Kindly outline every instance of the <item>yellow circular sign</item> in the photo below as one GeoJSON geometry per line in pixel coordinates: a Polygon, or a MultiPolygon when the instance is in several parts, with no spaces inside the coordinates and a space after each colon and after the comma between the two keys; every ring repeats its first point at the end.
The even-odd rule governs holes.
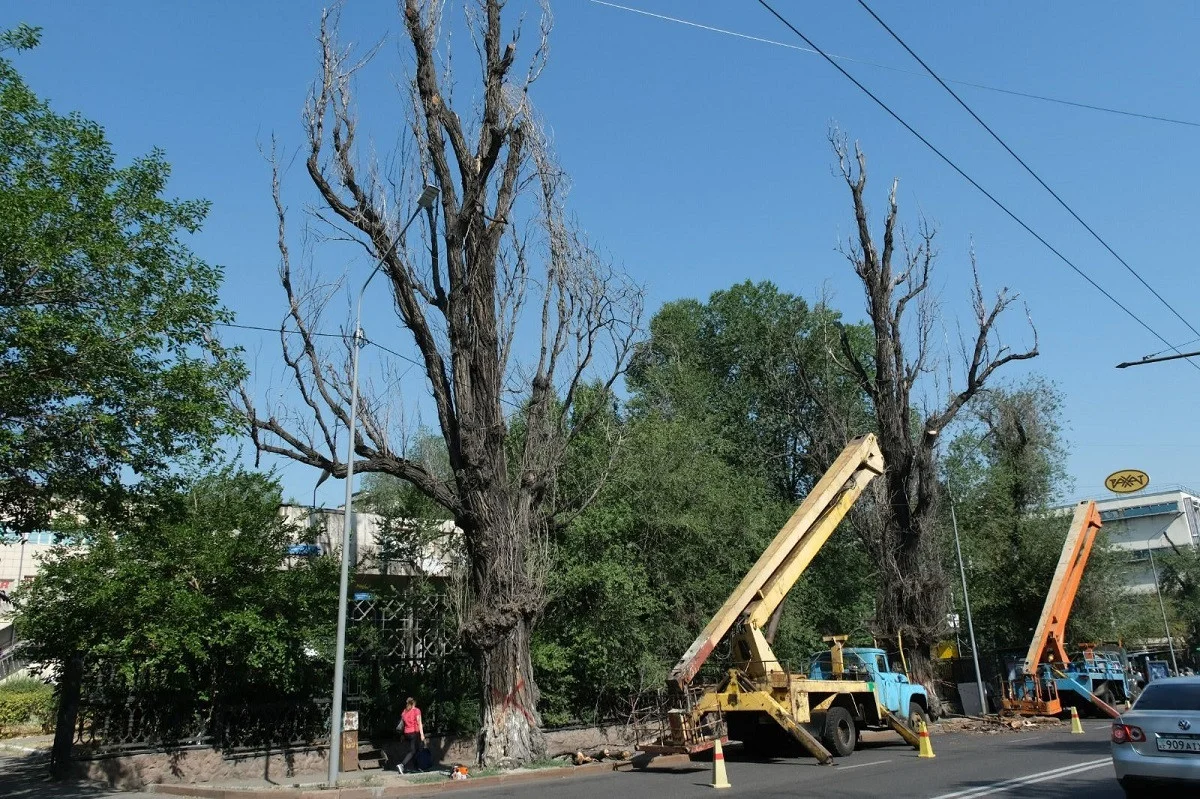
{"type": "Polygon", "coordinates": [[[1105,478],[1105,486],[1111,491],[1117,493],[1131,493],[1145,489],[1150,484],[1150,478],[1144,471],[1128,469],[1115,472],[1105,478]]]}

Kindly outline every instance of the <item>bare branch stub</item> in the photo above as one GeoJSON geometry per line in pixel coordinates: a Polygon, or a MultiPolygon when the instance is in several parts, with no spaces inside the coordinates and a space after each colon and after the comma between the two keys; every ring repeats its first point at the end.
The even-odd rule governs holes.
{"type": "MultiPolygon", "coordinates": [[[[582,394],[608,394],[624,369],[641,324],[642,290],[598,253],[566,212],[567,181],[530,102],[529,87],[542,74],[548,49],[549,15],[545,15],[525,69],[516,68],[520,31],[505,29],[502,0],[479,0],[466,18],[481,61],[474,105],[454,106],[442,33],[441,2],[400,0],[404,45],[411,49],[411,78],[401,99],[411,145],[392,158],[363,162],[352,81],[377,51],[360,58],[337,41],[337,14],[323,15],[319,35],[319,69],[305,108],[304,169],[319,199],[313,221],[335,232],[330,238],[366,248],[385,276],[371,285],[387,289],[406,340],[382,342],[392,349],[406,348],[420,365],[454,478],[446,483],[394,441],[390,397],[364,389],[359,396],[354,471],[381,472],[407,480],[446,509],[463,534],[469,594],[461,622],[465,641],[478,653],[482,684],[481,760],[494,765],[529,761],[544,751],[529,649],[531,630],[544,605],[545,532],[591,500],[596,491],[555,492],[556,477],[569,446],[583,428],[594,422],[603,402],[580,403],[582,394]],[[420,187],[417,180],[439,187],[436,213],[423,215],[430,247],[415,247],[400,233],[420,187]],[[532,342],[520,315],[537,311],[532,342]]],[[[281,351],[299,407],[288,414],[259,413],[249,389],[235,397],[258,448],[342,476],[347,470],[336,432],[349,424],[349,339],[332,355],[319,349],[314,317],[325,301],[295,286],[277,168],[274,173],[281,283],[289,310],[281,351]]]]}
{"type": "Polygon", "coordinates": [[[874,337],[874,350],[869,365],[854,350],[844,331],[840,344],[840,358],[874,406],[878,434],[887,467],[864,537],[881,574],[874,623],[881,636],[901,635],[915,643],[916,672],[925,680],[929,677],[926,653],[943,630],[946,588],[937,550],[935,516],[939,487],[935,462],[937,436],[1004,365],[1037,356],[1037,332],[1029,350],[1015,351],[1001,344],[995,327],[1002,314],[1017,298],[1005,289],[990,304],[985,300],[973,254],[975,333],[968,353],[963,386],[951,391],[939,408],[925,412],[920,431],[912,431],[917,410],[911,397],[921,375],[931,371],[931,335],[937,311],[929,291],[931,273],[937,254],[934,245],[936,231],[923,220],[915,242],[901,235],[905,266],[899,274],[894,273],[898,216],[897,181],[890,186],[880,249],[871,230],[865,194],[867,182],[866,157],[861,149],[835,130],[829,136],[839,171],[850,192],[856,223],[854,237],[842,250],[861,281],[874,337]],[[915,325],[910,325],[906,313],[914,304],[917,309],[915,325]],[[915,356],[907,353],[905,344],[915,346],[915,356]]]}

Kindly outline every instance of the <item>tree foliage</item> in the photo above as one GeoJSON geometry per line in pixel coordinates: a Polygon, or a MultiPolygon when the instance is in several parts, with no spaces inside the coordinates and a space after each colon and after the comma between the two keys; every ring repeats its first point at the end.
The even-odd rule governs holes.
{"type": "MultiPolygon", "coordinates": [[[[533,648],[548,720],[630,714],[629,697],[642,698],[662,687],[670,669],[770,541],[823,467],[828,429],[820,407],[800,387],[801,379],[823,388],[819,398],[846,418],[867,419],[861,393],[824,358],[825,337],[836,334],[837,314],[822,304],[813,306],[769,283],[742,283],[701,301],[685,300],[665,304],[651,322],[651,338],[640,347],[631,367],[628,400],[620,405],[602,391],[587,397],[604,407],[590,433],[581,439],[559,481],[566,493],[600,483],[603,489],[583,513],[556,532],[548,607],[533,648]]],[[[776,633],[775,652],[796,666],[804,665],[823,635],[860,630],[870,612],[871,570],[857,537],[840,530],[793,591],[776,633]]]]}
{"type": "MultiPolygon", "coordinates": [[[[1066,451],[1063,439],[1062,394],[1052,382],[1036,376],[1014,385],[995,387],[977,395],[969,407],[965,426],[951,443],[945,465],[948,487],[955,505],[968,576],[977,642],[983,652],[1025,649],[1040,616],[1071,520],[1071,512],[1057,511],[1071,491],[1071,482],[1065,470],[1066,451]]],[[[1124,566],[1120,554],[1109,548],[1103,528],[1097,537],[1069,618],[1068,642],[1118,642],[1136,629],[1124,587],[1124,566]]],[[[954,557],[953,549],[947,548],[947,561],[954,557]]],[[[955,597],[962,614],[960,590],[955,597]]]]}
{"type": "MultiPolygon", "coordinates": [[[[216,298],[222,271],[198,259],[181,240],[199,230],[209,204],[164,197],[171,168],[158,150],[121,167],[100,126],[75,114],[59,115],[27,86],[11,61],[0,56],[0,353],[0,506],[0,531],[44,530],[52,513],[65,506],[91,514],[119,511],[128,478],[155,474],[172,462],[213,444],[227,420],[225,394],[241,371],[237,362],[208,332],[213,324],[230,318],[216,298]]],[[[37,44],[38,30],[23,26],[3,34],[0,49],[29,49],[37,44]]]]}
{"type": "Polygon", "coordinates": [[[216,472],[161,482],[140,491],[128,516],[117,525],[100,521],[61,531],[65,539],[44,560],[34,581],[14,594],[24,653],[34,662],[61,665],[80,655],[88,668],[98,668],[135,698],[188,709],[198,702],[233,703],[322,695],[328,690],[326,665],[331,654],[337,579],[330,559],[288,561],[287,546],[301,539],[302,530],[293,530],[279,515],[280,487],[268,476],[228,469],[216,472]]]}

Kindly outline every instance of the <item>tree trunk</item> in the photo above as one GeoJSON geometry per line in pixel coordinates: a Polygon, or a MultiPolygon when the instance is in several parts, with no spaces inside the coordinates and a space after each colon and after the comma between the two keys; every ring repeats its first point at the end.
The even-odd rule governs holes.
{"type": "Polygon", "coordinates": [[[51,755],[51,773],[56,777],[64,777],[68,775],[72,760],[72,750],[81,692],[83,671],[83,659],[81,655],[74,655],[64,663],[59,685],[59,701],[57,710],[55,734],[51,755]]]}
{"type": "Polygon", "coordinates": [[[539,693],[534,681],[530,655],[532,625],[524,618],[489,646],[479,649],[479,660],[484,694],[482,698],[483,716],[478,745],[480,763],[486,766],[508,768],[544,757],[546,749],[538,708],[539,693]]]}

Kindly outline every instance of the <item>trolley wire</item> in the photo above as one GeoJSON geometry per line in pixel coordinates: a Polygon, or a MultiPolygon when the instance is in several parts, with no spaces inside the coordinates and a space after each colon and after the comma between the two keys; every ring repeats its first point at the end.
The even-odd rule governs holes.
{"type": "MultiPolygon", "coordinates": [[[[1004,213],[1083,279],[1123,312],[1173,351],[1180,353],[1179,349],[1080,268],[994,195],[981,185],[888,105],[791,23],[765,0],[757,0],[760,5],[822,57],[964,179],[986,197],[1004,213]]],[[[1200,366],[1189,359],[1190,364],[1200,372],[1200,366]]]]}

